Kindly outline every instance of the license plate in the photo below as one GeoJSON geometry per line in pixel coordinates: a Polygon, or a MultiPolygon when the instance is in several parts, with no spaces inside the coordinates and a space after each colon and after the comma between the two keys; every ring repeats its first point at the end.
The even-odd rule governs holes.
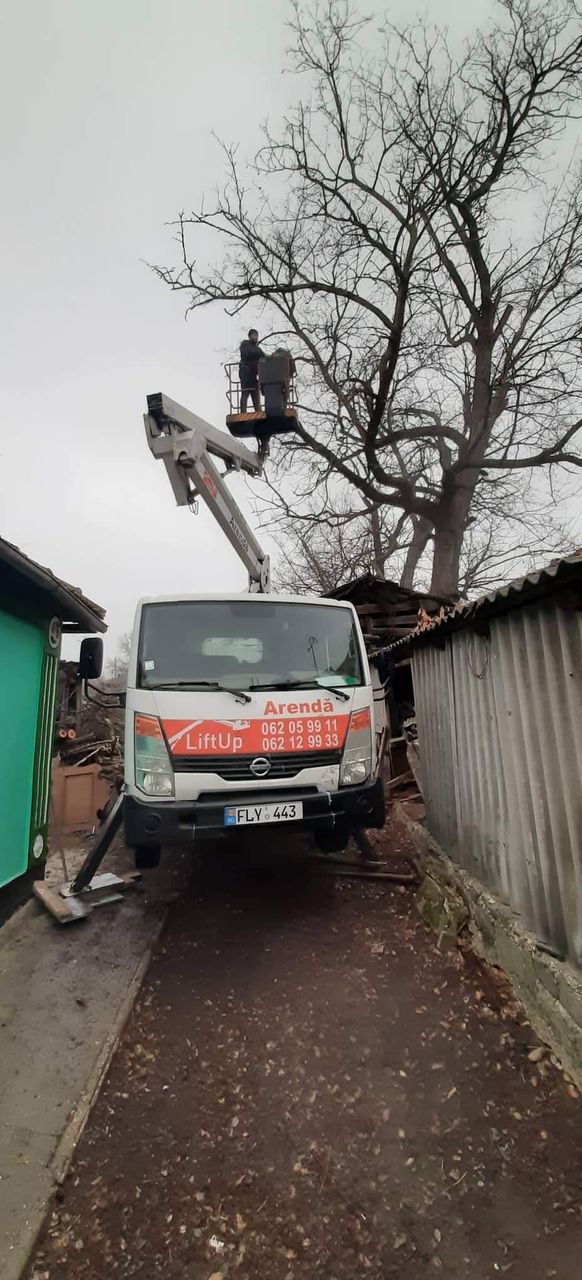
{"type": "Polygon", "coordinates": [[[224,811],[224,826],[260,824],[300,820],[303,816],[303,802],[290,802],[289,803],[269,804],[246,806],[226,807],[224,811]]]}

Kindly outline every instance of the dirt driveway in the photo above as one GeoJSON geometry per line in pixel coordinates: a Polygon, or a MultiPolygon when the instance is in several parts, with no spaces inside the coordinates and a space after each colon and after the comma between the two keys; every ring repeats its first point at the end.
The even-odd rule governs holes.
{"type": "MultiPolygon", "coordinates": [[[[193,875],[188,893],[176,903],[138,1003],[32,1269],[37,1280],[103,1280],[112,1276],[192,1280],[413,1279],[440,1273],[449,1280],[484,1279],[508,1273],[512,1280],[581,1280],[582,1106],[559,1072],[536,1052],[537,1040],[488,975],[453,949],[443,953],[415,913],[412,893],[384,885],[325,878],[294,864],[263,873],[218,862],[193,875]]],[[[396,830],[391,841],[402,849],[404,836],[396,830]]]]}

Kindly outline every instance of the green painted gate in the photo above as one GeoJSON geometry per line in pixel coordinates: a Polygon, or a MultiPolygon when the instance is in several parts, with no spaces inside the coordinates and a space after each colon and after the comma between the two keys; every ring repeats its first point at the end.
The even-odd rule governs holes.
{"type": "Polygon", "coordinates": [[[0,888],[26,872],[29,866],[41,861],[45,853],[55,695],[58,670],[58,644],[51,644],[47,632],[47,622],[33,624],[0,609],[0,888]]]}

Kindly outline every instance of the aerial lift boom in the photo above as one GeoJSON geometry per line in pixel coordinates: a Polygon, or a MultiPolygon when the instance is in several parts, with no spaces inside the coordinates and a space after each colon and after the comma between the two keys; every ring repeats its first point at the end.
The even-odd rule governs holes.
{"type": "Polygon", "coordinates": [[[160,392],[147,397],[148,412],[144,416],[146,435],[152,455],[163,461],[178,505],[194,508],[198,498],[205,502],[247,569],[249,576],[249,592],[264,593],[270,591],[270,575],[269,558],[263,550],[225,483],[225,474],[233,470],[243,471],[250,475],[261,475],[263,463],[258,454],[252,452],[240,441],[218,430],[160,392]],[[220,470],[214,459],[221,459],[225,465],[225,472],[220,470]]]}

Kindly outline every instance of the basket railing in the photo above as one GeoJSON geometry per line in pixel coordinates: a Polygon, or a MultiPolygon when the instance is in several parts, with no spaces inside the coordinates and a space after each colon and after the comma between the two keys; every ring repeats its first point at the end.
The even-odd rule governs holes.
{"type": "MultiPolygon", "coordinates": [[[[243,389],[241,383],[239,371],[239,362],[229,362],[224,365],[227,382],[226,396],[230,415],[241,414],[241,398],[243,389]]],[[[296,380],[293,374],[289,381],[289,390],[286,403],[286,407],[294,409],[297,405],[296,380]]],[[[250,390],[248,392],[248,400],[247,411],[251,412],[253,408],[250,390]]],[[[261,408],[263,410],[263,392],[260,386],[261,408]]]]}

